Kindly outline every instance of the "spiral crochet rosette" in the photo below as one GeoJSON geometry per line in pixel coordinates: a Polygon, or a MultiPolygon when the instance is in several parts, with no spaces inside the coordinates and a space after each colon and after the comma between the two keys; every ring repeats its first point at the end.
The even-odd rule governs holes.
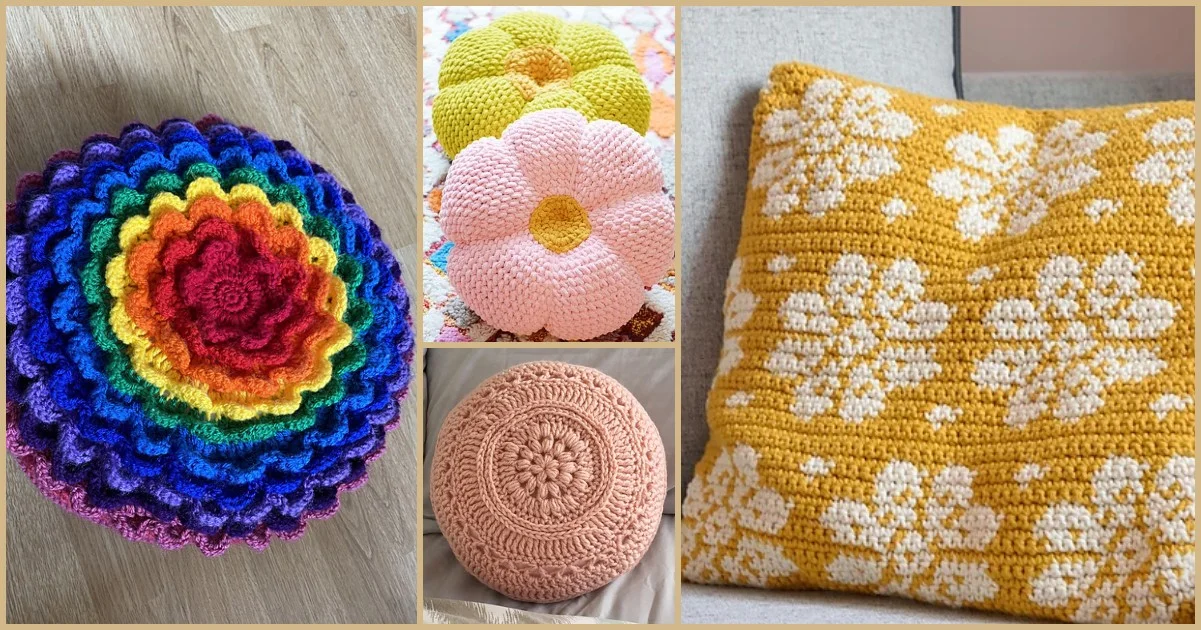
{"type": "Polygon", "coordinates": [[[117,137],[98,135],[85,139],[80,150],[55,153],[42,172],[21,178],[7,215],[7,444],[23,469],[45,495],[73,513],[117,530],[127,538],[175,549],[194,543],[205,555],[219,555],[238,540],[261,551],[272,538],[297,539],[310,519],[330,517],[339,507],[339,493],[365,483],[368,464],[383,452],[386,432],[399,422],[400,401],[407,392],[413,348],[407,296],[396,261],[374,223],[335,178],[287,143],[211,116],[194,123],[174,118],[155,127],[131,123],[117,137]]]}
{"type": "Polygon", "coordinates": [[[558,602],[598,589],[635,566],[651,544],[659,524],[667,483],[664,447],[655,425],[631,393],[610,377],[594,369],[558,362],[535,362],[516,365],[486,380],[451,411],[437,438],[431,470],[430,498],[439,525],[458,560],[472,575],[507,597],[528,602],[558,602]]]}

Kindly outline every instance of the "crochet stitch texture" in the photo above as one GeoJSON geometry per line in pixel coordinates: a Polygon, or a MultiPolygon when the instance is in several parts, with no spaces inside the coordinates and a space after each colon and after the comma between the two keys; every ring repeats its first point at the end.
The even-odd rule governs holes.
{"type": "Polygon", "coordinates": [[[1039,111],[930,99],[796,63],[776,66],[756,108],[742,236],[726,289],[724,347],[707,406],[711,438],[683,505],[683,575],[693,582],[865,591],[1040,617],[1093,622],[1192,621],[1195,612],[1194,245],[1194,104],[1181,102],[1085,110],[1039,111]]]}
{"type": "Polygon", "coordinates": [[[454,245],[447,266],[448,275],[463,301],[488,324],[520,335],[544,329],[562,339],[589,339],[618,329],[639,311],[645,300],[645,287],[652,286],[666,274],[674,257],[674,205],[664,191],[660,161],[643,138],[624,125],[610,121],[586,122],[585,117],[571,109],[552,109],[529,114],[508,127],[500,138],[482,138],[467,148],[451,166],[442,195],[441,228],[454,245]]]}
{"type": "Polygon", "coordinates": [[[572,108],[592,120],[613,120],[629,126],[640,135],[647,133],[651,109],[650,94],[625,46],[612,32],[592,23],[567,23],[554,16],[537,13],[516,13],[502,17],[486,27],[467,31],[452,43],[439,70],[439,92],[433,103],[433,128],[447,155],[452,158],[475,140],[485,137],[499,137],[506,127],[524,115],[545,109],[572,108]]]}
{"type": "Polygon", "coordinates": [[[532,362],[514,366],[489,378],[452,410],[438,435],[431,468],[430,497],[438,523],[460,563],[475,577],[511,599],[534,602],[556,602],[581,595],[601,587],[635,566],[649,547],[658,528],[667,482],[664,447],[655,425],[632,394],[613,379],[594,369],[557,362],[532,362]]]}
{"type": "Polygon", "coordinates": [[[43,172],[22,177],[7,216],[8,448],[41,491],[66,509],[137,539],[172,549],[195,543],[205,555],[219,555],[239,539],[261,551],[273,537],[298,538],[309,520],[334,514],[340,492],[364,483],[368,464],[381,454],[411,377],[412,335],[400,269],[376,227],[335,178],[286,143],[211,116],[194,123],[174,118],[154,127],[131,123],[117,137],[98,135],[86,139],[79,151],[63,151],[50,158],[43,172]]]}

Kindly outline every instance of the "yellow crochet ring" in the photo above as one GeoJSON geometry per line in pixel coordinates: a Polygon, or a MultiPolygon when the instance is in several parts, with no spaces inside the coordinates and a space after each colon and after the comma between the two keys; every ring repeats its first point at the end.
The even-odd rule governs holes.
{"type": "Polygon", "coordinates": [[[503,17],[486,27],[465,32],[452,43],[442,63],[439,78],[439,92],[433,103],[433,128],[447,154],[451,158],[477,138],[498,137],[508,125],[526,113],[553,108],[571,108],[584,114],[588,120],[600,119],[618,121],[643,134],[648,130],[651,105],[650,95],[625,46],[612,32],[591,23],[567,23],[553,16],[535,13],[516,13],[503,17]]]}
{"type": "Polygon", "coordinates": [[[264,415],[287,415],[299,409],[302,393],[322,388],[332,376],[331,356],[348,345],[353,333],[342,320],[348,303],[345,284],[331,273],[338,262],[332,246],[322,238],[303,236],[302,219],[296,208],[286,203],[271,205],[264,191],[253,185],[237,184],[227,194],[215,180],[202,178],[190,183],[184,200],[170,193],[160,193],[151,202],[148,215],[131,217],[123,223],[119,233],[120,252],[106,267],[106,283],[114,301],[108,317],[117,337],[126,345],[135,373],[161,390],[164,396],[179,399],[214,419],[247,420],[264,415]],[[292,230],[292,251],[321,272],[329,274],[328,290],[319,308],[329,321],[324,332],[307,351],[312,358],[303,369],[277,369],[253,376],[228,377],[219,366],[204,365],[190,355],[180,338],[168,330],[169,324],[162,321],[154,331],[138,324],[135,314],[148,308],[144,289],[149,277],[133,260],[148,253],[137,249],[162,247],[151,241],[183,235],[201,218],[196,216],[203,201],[219,199],[230,219],[243,224],[257,220],[263,229],[282,228],[292,230]],[[271,395],[257,395],[247,389],[271,391],[271,395]],[[258,218],[246,216],[258,212],[258,218]],[[223,389],[216,382],[228,385],[223,389]]]}

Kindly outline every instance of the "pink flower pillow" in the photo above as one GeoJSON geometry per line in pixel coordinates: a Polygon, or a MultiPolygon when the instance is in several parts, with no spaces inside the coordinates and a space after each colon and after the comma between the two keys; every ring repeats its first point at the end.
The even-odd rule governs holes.
{"type": "Polygon", "coordinates": [[[508,127],[499,138],[481,138],[459,153],[449,171],[443,191],[440,225],[453,244],[447,269],[450,280],[466,304],[491,326],[526,336],[543,328],[558,338],[575,340],[592,338],[619,328],[637,313],[645,301],[645,291],[665,275],[674,257],[674,207],[664,191],[661,167],[655,153],[640,135],[621,123],[601,120],[588,123],[582,114],[568,109],[551,109],[526,115],[508,127]]]}

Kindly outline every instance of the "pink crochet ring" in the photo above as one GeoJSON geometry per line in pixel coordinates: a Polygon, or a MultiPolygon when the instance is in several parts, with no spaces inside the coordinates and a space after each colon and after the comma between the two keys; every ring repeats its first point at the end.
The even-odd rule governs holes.
{"type": "Polygon", "coordinates": [[[611,378],[594,369],[557,362],[531,362],[512,367],[486,380],[451,411],[437,438],[430,479],[430,498],[440,528],[460,563],[479,580],[508,597],[528,602],[557,602],[594,591],[635,566],[651,544],[659,525],[667,482],[664,447],[655,425],[631,393],[611,378]]]}
{"type": "Polygon", "coordinates": [[[671,266],[674,250],[674,207],[664,191],[662,170],[656,154],[640,135],[621,123],[600,120],[589,123],[574,109],[551,109],[526,115],[508,127],[500,138],[481,138],[459,153],[446,176],[439,221],[446,236],[454,243],[446,268],[451,282],[465,303],[490,325],[523,336],[543,329],[562,339],[588,339],[616,330],[634,316],[645,302],[645,289],[657,283],[671,266]]]}

